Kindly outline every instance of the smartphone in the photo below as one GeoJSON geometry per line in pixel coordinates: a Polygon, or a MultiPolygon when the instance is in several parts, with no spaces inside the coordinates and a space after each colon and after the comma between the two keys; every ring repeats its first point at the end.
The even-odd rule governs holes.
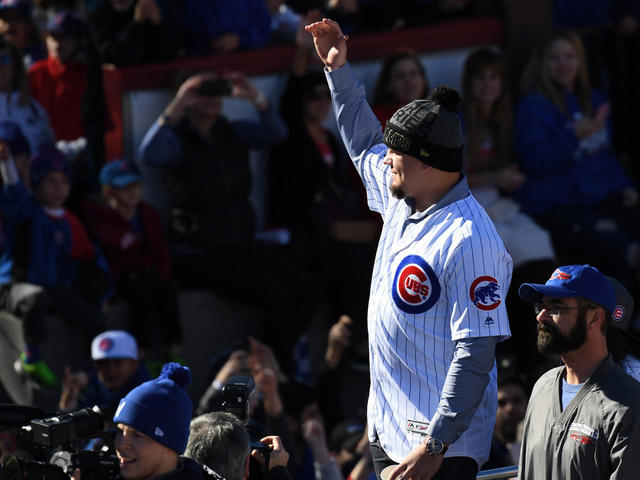
{"type": "Polygon", "coordinates": [[[227,96],[231,94],[233,89],[233,85],[229,80],[221,78],[216,77],[203,80],[198,87],[197,92],[199,95],[208,96],[227,96]]]}

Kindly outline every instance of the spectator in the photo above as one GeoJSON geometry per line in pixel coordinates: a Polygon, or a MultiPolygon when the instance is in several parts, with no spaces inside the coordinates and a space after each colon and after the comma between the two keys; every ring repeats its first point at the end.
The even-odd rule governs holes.
{"type": "Polygon", "coordinates": [[[521,428],[525,415],[528,398],[528,389],[524,381],[518,375],[504,377],[498,381],[498,406],[489,460],[482,466],[483,470],[510,466],[518,463],[520,453],[521,437],[521,428]]]}
{"type": "Polygon", "coordinates": [[[32,16],[32,4],[31,0],[3,0],[0,4],[0,34],[5,36],[6,41],[16,46],[21,53],[23,57],[25,68],[28,68],[33,63],[46,57],[46,50],[39,33],[38,28],[32,16]]]}
{"type": "Polygon", "coordinates": [[[32,65],[28,72],[30,89],[33,95],[43,106],[50,116],[56,140],[72,141],[82,137],[86,138],[88,147],[85,160],[93,177],[86,180],[92,184],[87,189],[97,188],[96,175],[104,160],[103,138],[104,134],[104,112],[101,62],[85,21],[71,11],[63,10],[50,18],[46,30],[48,58],[32,65]]]}
{"type": "Polygon", "coordinates": [[[126,331],[110,330],[100,334],[93,339],[91,347],[91,357],[93,361],[93,371],[88,374],[84,371],[71,373],[67,367],[64,377],[59,405],[60,410],[67,411],[97,405],[106,418],[110,418],[114,415],[120,399],[126,395],[131,390],[149,379],[149,374],[140,358],[135,338],[126,331]]]}
{"type": "MultiPolygon", "coordinates": [[[[500,54],[491,49],[481,48],[471,53],[465,61],[462,79],[462,117],[465,136],[465,167],[469,185],[474,196],[486,210],[513,259],[515,278],[543,280],[551,267],[555,254],[549,233],[538,225],[530,216],[523,212],[511,194],[527,180],[516,164],[513,143],[513,114],[505,64],[500,54]]],[[[519,368],[532,373],[539,365],[541,357],[529,340],[534,331],[533,326],[516,321],[512,326],[512,338],[500,345],[501,352],[509,351],[513,352],[519,368]]],[[[517,284],[513,281],[506,301],[510,317],[517,318],[529,314],[529,306],[517,296],[517,284]]]]}
{"type": "Polygon", "coordinates": [[[109,0],[101,3],[92,12],[89,18],[89,24],[96,40],[96,44],[103,62],[123,66],[145,63],[169,61],[177,57],[180,47],[179,32],[175,25],[171,24],[169,13],[162,10],[158,0],[109,0]]]}
{"type": "Polygon", "coordinates": [[[192,404],[186,390],[191,380],[191,373],[188,368],[176,363],[169,363],[164,365],[160,374],[156,379],[143,383],[129,392],[120,402],[113,420],[118,429],[115,441],[116,453],[120,461],[120,477],[129,480],[153,480],[160,477],[164,480],[219,479],[219,477],[190,458],[181,456],[187,446],[192,410],[192,404]]]}
{"type": "Polygon", "coordinates": [[[263,478],[267,480],[286,480],[291,478],[286,468],[289,456],[278,436],[271,436],[263,437],[260,441],[270,450],[266,457],[258,450],[250,446],[250,440],[249,435],[243,423],[232,414],[224,412],[214,412],[198,416],[191,421],[189,439],[185,455],[210,468],[227,480],[246,480],[250,475],[249,462],[251,458],[258,459],[265,468],[263,475],[254,478],[263,478]]]}
{"type": "Polygon", "coordinates": [[[62,153],[53,148],[42,152],[33,158],[30,169],[30,178],[33,194],[28,192],[18,177],[12,157],[2,158],[0,164],[4,187],[0,201],[6,222],[7,236],[1,262],[3,275],[0,281],[2,308],[22,318],[26,347],[15,366],[46,386],[56,386],[57,378],[42,359],[39,347],[46,339],[45,317],[50,308],[75,328],[82,328],[92,337],[104,329],[104,318],[96,306],[108,287],[107,274],[98,267],[98,255],[79,220],[63,207],[69,192],[69,167],[62,153]]]}
{"type": "Polygon", "coordinates": [[[149,356],[154,334],[157,330],[167,357],[172,361],[179,360],[182,333],[176,292],[170,280],[171,258],[159,215],[154,208],[141,200],[142,178],[134,164],[123,157],[103,165],[99,178],[103,189],[103,195],[99,200],[85,202],[85,217],[89,232],[97,241],[108,262],[115,288],[115,298],[125,299],[129,306],[128,329],[135,337],[141,350],[141,356],[147,360],[152,360],[149,356]]]}
{"type": "Polygon", "coordinates": [[[311,36],[304,30],[304,25],[320,17],[318,12],[311,12],[299,26],[294,59],[280,103],[280,111],[289,131],[288,137],[271,150],[269,168],[269,223],[271,227],[284,227],[292,234],[291,246],[299,263],[309,271],[313,271],[330,298],[334,299],[331,314],[335,316],[345,313],[356,319],[359,339],[366,337],[364,316],[368,294],[368,283],[360,281],[370,271],[374,255],[375,244],[380,228],[379,222],[370,217],[364,198],[365,193],[342,148],[333,134],[324,125],[331,108],[330,94],[323,73],[309,68],[313,45],[311,36]]]}
{"type": "Polygon", "coordinates": [[[295,43],[296,33],[302,20],[302,16],[289,7],[286,0],[264,0],[266,6],[271,18],[271,22],[270,27],[271,33],[269,44],[291,44],[295,43]]]}
{"type": "MultiPolygon", "coordinates": [[[[350,473],[354,468],[363,456],[367,456],[368,450],[368,441],[366,429],[366,422],[362,419],[355,417],[345,419],[335,426],[331,431],[329,439],[329,445],[330,451],[335,458],[341,471],[343,478],[348,478],[350,473]]],[[[369,454],[369,474],[373,473],[373,467],[369,454]]]]}
{"type": "Polygon", "coordinates": [[[50,145],[54,140],[54,136],[47,113],[35,99],[30,96],[25,69],[21,56],[16,46],[7,42],[4,37],[0,37],[0,120],[15,122],[29,142],[29,149],[32,155],[38,154],[42,145],[50,145]]]}
{"type": "Polygon", "coordinates": [[[556,250],[561,257],[587,256],[607,266],[608,273],[627,283],[632,280],[640,264],[640,224],[628,220],[639,216],[637,188],[624,172],[611,147],[611,134],[608,120],[609,106],[602,94],[591,88],[582,44],[577,36],[569,30],[553,33],[537,50],[528,65],[524,80],[527,93],[518,106],[516,121],[516,149],[526,181],[515,194],[523,208],[551,233],[556,250]]]}
{"type": "Polygon", "coordinates": [[[535,304],[538,326],[537,345],[542,353],[560,354],[564,365],[550,370],[539,379],[534,386],[526,413],[518,478],[524,480],[544,478],[633,478],[640,467],[640,443],[633,441],[640,433],[639,407],[640,385],[615,364],[609,355],[605,333],[615,307],[615,295],[607,279],[595,268],[589,265],[571,265],[557,268],[545,284],[522,284],[518,292],[524,300],[535,304]]]}
{"type": "Polygon", "coordinates": [[[427,74],[418,57],[412,51],[403,51],[386,58],[382,64],[374,89],[372,103],[372,108],[379,121],[384,127],[387,121],[397,109],[416,99],[425,99],[430,89],[427,74]]]}
{"type": "Polygon", "coordinates": [[[227,78],[218,78],[213,73],[193,75],[183,83],[175,97],[143,138],[139,156],[146,165],[162,169],[166,172],[172,194],[171,231],[174,248],[174,277],[182,286],[210,289],[238,302],[256,307],[265,313],[267,325],[265,340],[277,353],[282,366],[288,371],[292,346],[305,329],[319,302],[316,298],[318,290],[312,279],[288,262],[270,246],[254,241],[255,229],[254,211],[249,199],[251,184],[248,149],[269,146],[283,139],[286,134],[286,127],[266,98],[242,73],[234,72],[227,78]],[[250,100],[256,108],[260,120],[228,121],[220,112],[223,95],[228,95],[230,89],[232,97],[250,100]],[[254,286],[250,295],[246,294],[246,276],[249,271],[254,286]]]}
{"type": "Polygon", "coordinates": [[[229,53],[240,50],[251,50],[261,48],[268,43],[270,35],[270,16],[263,0],[238,0],[231,2],[220,0],[184,0],[178,22],[182,27],[188,55],[216,54],[229,53]]]}
{"type": "Polygon", "coordinates": [[[634,316],[634,301],[632,295],[624,285],[612,277],[607,277],[613,288],[616,298],[616,304],[612,316],[611,328],[607,330],[607,347],[610,352],[615,363],[621,367],[628,374],[640,382],[640,327],[639,329],[640,316],[634,316]]]}
{"type": "Polygon", "coordinates": [[[30,165],[30,150],[28,142],[18,125],[9,121],[0,121],[0,158],[7,158],[12,157],[17,171],[18,177],[26,188],[30,188],[30,175],[29,171],[30,165]]]}

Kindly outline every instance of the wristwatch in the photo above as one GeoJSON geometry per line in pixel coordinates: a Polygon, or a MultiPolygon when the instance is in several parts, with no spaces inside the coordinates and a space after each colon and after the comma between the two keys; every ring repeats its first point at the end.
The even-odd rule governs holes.
{"type": "Polygon", "coordinates": [[[434,456],[437,455],[444,455],[447,450],[449,445],[445,443],[439,439],[433,437],[429,437],[425,443],[426,447],[427,453],[434,456]]]}

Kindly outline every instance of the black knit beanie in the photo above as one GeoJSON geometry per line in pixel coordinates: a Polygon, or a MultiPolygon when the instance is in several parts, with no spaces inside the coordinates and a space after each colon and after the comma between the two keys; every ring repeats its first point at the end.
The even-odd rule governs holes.
{"type": "Polygon", "coordinates": [[[387,146],[397,151],[415,157],[424,163],[441,170],[451,172],[459,172],[462,168],[462,135],[460,122],[456,112],[460,97],[456,90],[449,86],[441,85],[433,90],[425,100],[415,100],[396,111],[386,124],[383,140],[387,146]]]}

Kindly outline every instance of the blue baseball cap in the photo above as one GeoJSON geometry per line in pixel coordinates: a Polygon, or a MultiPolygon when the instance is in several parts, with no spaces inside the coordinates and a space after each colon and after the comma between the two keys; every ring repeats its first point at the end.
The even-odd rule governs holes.
{"type": "Polygon", "coordinates": [[[134,164],[126,158],[120,158],[105,164],[102,168],[99,175],[100,183],[104,186],[109,186],[121,188],[136,182],[140,182],[142,177],[134,164]]]}
{"type": "Polygon", "coordinates": [[[544,285],[540,284],[527,283],[520,285],[518,293],[521,298],[529,302],[539,302],[543,296],[554,298],[582,297],[597,303],[613,314],[616,304],[616,296],[609,280],[595,267],[587,265],[574,265],[558,267],[544,285]]]}
{"type": "Polygon", "coordinates": [[[12,155],[15,156],[25,153],[30,155],[30,149],[29,144],[22,132],[21,128],[16,123],[8,121],[0,121],[0,140],[6,143],[12,155]]]}

